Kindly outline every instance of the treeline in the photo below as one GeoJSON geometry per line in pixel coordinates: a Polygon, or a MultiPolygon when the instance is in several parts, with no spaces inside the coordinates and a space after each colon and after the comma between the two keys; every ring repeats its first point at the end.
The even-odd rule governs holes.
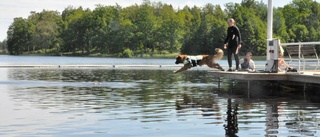
{"type": "Polygon", "coordinates": [[[0,41],[0,54],[6,54],[8,50],[7,49],[7,45],[6,40],[1,41],[3,42],[0,41]]]}
{"type": "MultiPolygon", "coordinates": [[[[172,53],[201,54],[213,54],[216,47],[222,47],[226,33],[227,25],[227,19],[231,17],[235,19],[242,35],[243,47],[240,54],[250,51],[255,55],[266,55],[267,15],[267,4],[253,0],[244,0],[240,3],[227,3],[224,10],[220,5],[207,4],[202,7],[190,7],[186,6],[179,9],[174,9],[172,5],[159,2],[156,3],[145,0],[142,4],[129,6],[124,8],[118,5],[112,6],[97,5],[93,10],[88,9],[68,7],[61,13],[54,11],[31,12],[28,18],[15,18],[7,32],[7,39],[0,43],[1,48],[6,48],[11,55],[18,55],[26,53],[41,53],[59,55],[69,54],[74,55],[106,54],[124,57],[128,57],[146,54],[165,54],[172,53]]],[[[293,0],[292,3],[279,8],[274,8],[273,36],[281,39],[281,42],[294,42],[319,41],[320,37],[320,4],[312,0],[293,0]]]]}

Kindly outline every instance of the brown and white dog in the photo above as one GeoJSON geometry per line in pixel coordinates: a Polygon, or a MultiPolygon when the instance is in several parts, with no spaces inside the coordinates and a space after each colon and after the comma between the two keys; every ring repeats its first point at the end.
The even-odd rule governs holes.
{"type": "Polygon", "coordinates": [[[216,68],[222,70],[220,71],[224,71],[224,70],[219,64],[214,61],[222,58],[224,53],[222,49],[218,48],[215,49],[216,52],[218,52],[214,55],[201,55],[195,56],[183,55],[179,55],[177,56],[175,64],[178,64],[183,63],[184,65],[182,68],[174,72],[174,73],[178,73],[179,72],[184,71],[192,67],[200,66],[205,65],[206,65],[211,68],[216,68]]]}

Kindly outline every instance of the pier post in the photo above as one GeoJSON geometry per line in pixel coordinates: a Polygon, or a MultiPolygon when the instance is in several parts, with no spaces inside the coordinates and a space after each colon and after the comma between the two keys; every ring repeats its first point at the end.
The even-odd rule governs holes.
{"type": "Polygon", "coordinates": [[[250,80],[248,80],[247,89],[248,87],[247,91],[248,89],[247,94],[248,98],[250,98],[250,80]]]}
{"type": "Polygon", "coordinates": [[[222,78],[218,77],[218,89],[220,92],[221,86],[220,83],[221,85],[220,81],[221,83],[221,79],[222,78]]]}
{"type": "Polygon", "coordinates": [[[230,79],[230,86],[229,84],[231,93],[232,94],[234,90],[234,79],[230,79]]]}
{"type": "Polygon", "coordinates": [[[304,83],[303,94],[304,94],[304,98],[306,101],[306,91],[307,83],[304,83]]]}

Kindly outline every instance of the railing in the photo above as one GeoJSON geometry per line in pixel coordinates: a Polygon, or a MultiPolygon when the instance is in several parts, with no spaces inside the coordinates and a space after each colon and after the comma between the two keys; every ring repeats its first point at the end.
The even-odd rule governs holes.
{"type": "MultiPolygon", "coordinates": [[[[301,47],[304,45],[320,45],[320,42],[299,42],[295,43],[282,43],[279,45],[284,46],[298,46],[298,50],[297,52],[298,58],[294,59],[292,59],[289,53],[290,61],[295,60],[299,61],[298,62],[298,70],[301,71],[301,61],[304,61],[303,68],[304,71],[305,69],[305,64],[306,60],[307,60],[309,59],[305,59],[303,56],[303,52],[302,54],[301,47]]],[[[318,62],[316,69],[318,68],[319,64],[319,59],[317,54],[315,50],[314,52],[316,53],[314,53],[316,57],[316,59],[311,59],[318,62]]]]}

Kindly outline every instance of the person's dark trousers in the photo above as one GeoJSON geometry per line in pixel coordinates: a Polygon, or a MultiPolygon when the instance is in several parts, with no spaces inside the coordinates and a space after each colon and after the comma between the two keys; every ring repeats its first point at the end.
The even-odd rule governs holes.
{"type": "Polygon", "coordinates": [[[237,46],[232,45],[228,45],[230,46],[226,49],[229,49],[226,51],[228,51],[227,55],[229,68],[232,68],[232,54],[234,54],[234,56],[236,64],[236,70],[239,70],[239,57],[237,52],[236,54],[237,46]]]}

